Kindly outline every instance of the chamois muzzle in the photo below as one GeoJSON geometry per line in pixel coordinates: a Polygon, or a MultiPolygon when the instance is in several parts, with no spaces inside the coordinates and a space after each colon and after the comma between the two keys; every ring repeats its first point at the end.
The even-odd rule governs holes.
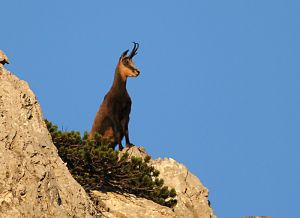
{"type": "Polygon", "coordinates": [[[138,69],[136,69],[134,70],[135,74],[135,77],[139,76],[140,72],[138,69]]]}

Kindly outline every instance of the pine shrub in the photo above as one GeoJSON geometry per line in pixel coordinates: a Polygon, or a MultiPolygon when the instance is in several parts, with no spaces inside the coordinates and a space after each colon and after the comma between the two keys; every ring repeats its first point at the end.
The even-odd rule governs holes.
{"type": "Polygon", "coordinates": [[[164,206],[173,207],[177,202],[175,198],[176,197],[176,193],[175,189],[171,189],[164,185],[164,181],[158,177],[160,172],[148,163],[152,157],[148,156],[144,159],[135,157],[128,158],[128,154],[126,153],[119,159],[119,152],[114,150],[108,143],[99,144],[100,135],[96,134],[93,141],[88,139],[88,135],[87,131],[82,138],[79,132],[71,131],[60,131],[57,126],[46,120],[44,120],[52,137],[53,143],[57,147],[59,155],[63,161],[67,163],[68,168],[75,179],[87,190],[111,191],[123,193],[128,193],[151,200],[164,206]]]}

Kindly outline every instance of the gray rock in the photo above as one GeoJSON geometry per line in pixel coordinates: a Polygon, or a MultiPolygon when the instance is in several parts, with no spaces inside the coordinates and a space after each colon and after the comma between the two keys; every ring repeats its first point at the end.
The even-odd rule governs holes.
{"type": "MultiPolygon", "coordinates": [[[[210,206],[208,200],[208,190],[202,184],[199,179],[189,172],[187,168],[183,165],[170,158],[151,160],[150,164],[160,171],[160,177],[164,179],[165,185],[176,189],[178,204],[173,208],[164,207],[149,200],[138,198],[133,195],[126,196],[110,192],[104,193],[93,191],[92,194],[95,199],[98,199],[99,205],[105,216],[110,217],[126,218],[139,217],[156,217],[167,218],[171,217],[194,218],[216,218],[211,207],[210,206]]],[[[121,155],[126,152],[129,154],[129,157],[134,156],[144,158],[148,155],[144,148],[135,146],[130,148],[126,148],[119,154],[121,155]]]]}
{"type": "Polygon", "coordinates": [[[105,217],[114,218],[141,218],[139,217],[148,218],[172,218],[176,217],[176,215],[171,208],[165,207],[155,203],[153,201],[142,198],[139,198],[133,195],[124,195],[111,192],[106,192],[92,191],[91,195],[92,195],[95,200],[99,202],[99,209],[105,217]]]}
{"type": "Polygon", "coordinates": [[[120,153],[119,156],[120,158],[123,154],[128,153],[128,157],[131,158],[132,156],[137,157],[141,157],[139,158],[145,159],[148,155],[144,147],[140,147],[135,146],[128,148],[129,147],[125,147],[120,153]]]}
{"type": "Polygon", "coordinates": [[[20,80],[5,69],[2,64],[0,67],[0,217],[10,218],[27,217],[95,217],[96,211],[92,202],[84,190],[73,178],[65,165],[58,155],[56,147],[52,143],[51,137],[45,125],[40,107],[35,96],[25,81],[20,80]]]}
{"type": "Polygon", "coordinates": [[[174,210],[176,217],[193,218],[211,218],[215,217],[212,209],[209,204],[208,197],[208,188],[204,187],[200,180],[195,176],[182,164],[177,162],[171,158],[152,160],[151,163],[154,167],[160,171],[160,177],[164,179],[164,184],[168,186],[176,189],[177,193],[177,204],[174,208],[174,210]]]}
{"type": "Polygon", "coordinates": [[[273,218],[270,216],[244,216],[241,218],[273,218]]]}

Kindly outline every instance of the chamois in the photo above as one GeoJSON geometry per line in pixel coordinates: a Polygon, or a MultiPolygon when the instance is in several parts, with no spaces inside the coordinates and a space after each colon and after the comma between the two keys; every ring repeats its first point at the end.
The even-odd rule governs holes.
{"type": "Polygon", "coordinates": [[[127,77],[136,77],[141,73],[135,66],[132,59],[137,53],[139,47],[138,43],[133,42],[134,46],[130,54],[127,57],[128,50],[124,51],[121,56],[116,66],[113,84],[112,85],[109,91],[105,96],[103,101],[95,117],[91,130],[89,134],[89,138],[92,139],[97,131],[102,137],[102,139],[108,140],[109,143],[114,149],[117,144],[119,145],[119,150],[123,150],[122,141],[123,137],[125,136],[126,143],[126,147],[134,146],[130,142],[129,137],[128,126],[129,120],[129,116],[131,109],[131,99],[126,89],[126,85],[127,77]]]}

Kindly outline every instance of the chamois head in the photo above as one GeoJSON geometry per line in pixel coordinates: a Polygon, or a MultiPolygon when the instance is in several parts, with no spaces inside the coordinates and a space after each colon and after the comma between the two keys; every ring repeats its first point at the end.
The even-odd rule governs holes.
{"type": "Polygon", "coordinates": [[[137,77],[140,73],[140,72],[135,66],[132,59],[137,53],[138,47],[139,49],[139,44],[135,42],[133,42],[134,44],[134,46],[130,54],[127,57],[127,54],[129,50],[124,51],[121,56],[118,63],[119,72],[121,73],[122,77],[126,78],[129,77],[137,77]]]}

